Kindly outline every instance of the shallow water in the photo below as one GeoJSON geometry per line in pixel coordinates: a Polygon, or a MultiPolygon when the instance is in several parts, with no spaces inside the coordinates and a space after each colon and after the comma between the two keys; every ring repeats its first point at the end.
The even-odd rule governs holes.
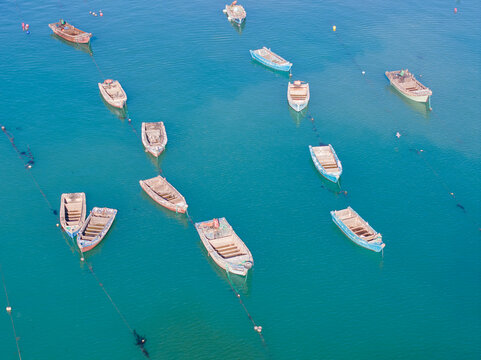
{"type": "MultiPolygon", "coordinates": [[[[0,64],[1,124],[6,126],[20,152],[30,149],[35,162],[31,171],[24,168],[27,158],[17,154],[8,138],[0,132],[1,263],[23,359],[126,359],[143,359],[131,333],[86,266],[80,262],[72,242],[60,233],[50,207],[57,210],[61,192],[86,192],[88,208],[103,206],[119,209],[115,222],[102,244],[85,256],[131,327],[147,338],[146,346],[152,359],[266,359],[478,358],[481,349],[480,220],[480,41],[480,2],[405,1],[395,5],[377,0],[359,2],[243,1],[248,17],[242,31],[236,31],[221,11],[224,3],[89,1],[70,3],[58,1],[0,3],[0,64]],[[137,180],[155,176],[159,169],[186,198],[194,222],[225,216],[252,251],[256,265],[247,280],[233,279],[251,316],[264,329],[265,348],[231,290],[226,276],[207,256],[195,230],[186,217],[160,208],[142,192],[137,180]],[[293,114],[286,103],[287,77],[251,61],[248,50],[267,46],[293,63],[293,76],[310,83],[311,101],[305,114],[293,114]],[[386,246],[383,257],[352,244],[331,221],[329,211],[351,206],[383,235],[386,246]],[[404,99],[389,86],[383,72],[406,67],[433,90],[432,111],[404,99]],[[308,144],[332,143],[343,164],[342,193],[318,174],[309,156],[308,144]],[[139,138],[141,121],[164,121],[169,140],[165,153],[157,161],[145,153],[139,138]],[[128,96],[128,121],[110,111],[99,96],[97,83],[107,77],[120,80],[128,96]],[[93,34],[91,49],[72,46],[52,37],[47,24],[62,18],[93,34]],[[21,22],[30,23],[30,36],[21,31],[21,22]],[[104,17],[88,15],[102,8],[104,17]]],[[[18,358],[9,316],[0,312],[0,353],[4,359],[18,358]]]]}

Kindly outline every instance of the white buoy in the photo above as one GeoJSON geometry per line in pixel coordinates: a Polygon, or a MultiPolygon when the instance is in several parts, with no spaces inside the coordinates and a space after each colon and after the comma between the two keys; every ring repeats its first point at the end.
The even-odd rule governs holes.
{"type": "Polygon", "coordinates": [[[6,309],[7,312],[10,313],[11,313],[12,309],[10,306],[7,306],[6,309]]]}
{"type": "Polygon", "coordinates": [[[222,10],[224,14],[228,12],[226,11],[228,10],[224,9],[222,10]]]}
{"type": "Polygon", "coordinates": [[[401,136],[402,135],[398,132],[396,132],[396,137],[399,139],[401,136]]]}
{"type": "Polygon", "coordinates": [[[59,224],[57,222],[56,227],[59,227],[59,224]]]}
{"type": "Polygon", "coordinates": [[[233,19],[229,16],[228,15],[228,20],[231,21],[233,19]]]}
{"type": "Polygon", "coordinates": [[[365,71],[362,71],[362,75],[365,75],[365,71]]]}
{"type": "Polygon", "coordinates": [[[81,261],[84,261],[85,260],[84,257],[81,257],[81,261]]]}

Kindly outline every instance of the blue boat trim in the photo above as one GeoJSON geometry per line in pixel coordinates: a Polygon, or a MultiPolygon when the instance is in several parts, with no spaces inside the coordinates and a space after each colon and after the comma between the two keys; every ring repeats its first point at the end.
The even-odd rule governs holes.
{"type": "Polygon", "coordinates": [[[313,148],[310,144],[309,149],[311,156],[312,159],[315,166],[318,170],[320,174],[330,181],[336,183],[338,182],[343,170],[342,168],[342,164],[332,146],[329,143],[329,146],[332,152],[339,169],[339,175],[335,175],[327,173],[323,166],[320,163],[314,153],[313,148]]]}
{"type": "Polygon", "coordinates": [[[355,243],[360,246],[376,252],[380,252],[386,246],[382,241],[382,236],[378,232],[378,238],[374,241],[379,240],[375,243],[366,241],[361,238],[351,231],[338,217],[335,213],[335,211],[331,211],[332,220],[347,237],[355,243]]]}
{"type": "Polygon", "coordinates": [[[293,63],[288,62],[284,65],[280,65],[273,62],[267,60],[261,56],[256,53],[255,50],[249,50],[252,58],[257,61],[264,65],[279,71],[289,72],[291,70],[292,64],[293,63]]]}

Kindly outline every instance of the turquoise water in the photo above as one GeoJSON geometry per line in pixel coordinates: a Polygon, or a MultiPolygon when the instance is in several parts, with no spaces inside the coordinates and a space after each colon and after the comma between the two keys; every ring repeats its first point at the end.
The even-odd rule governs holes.
{"type": "MultiPolygon", "coordinates": [[[[152,359],[426,359],[478,359],[481,351],[480,180],[481,163],[480,130],[480,2],[404,1],[396,5],[383,1],[243,1],[248,21],[240,33],[222,15],[223,2],[117,1],[11,1],[0,4],[0,69],[1,119],[20,151],[31,150],[35,162],[31,170],[25,170],[26,156],[19,157],[2,131],[0,138],[1,263],[23,359],[143,359],[129,330],[69,241],[55,225],[58,221],[48,206],[57,210],[61,192],[86,192],[88,208],[106,206],[118,209],[116,221],[103,243],[85,257],[129,324],[147,338],[146,347],[152,359]],[[155,176],[160,168],[171,183],[185,195],[194,222],[225,216],[251,250],[256,263],[246,282],[233,279],[250,314],[263,329],[265,347],[231,289],[227,278],[206,255],[196,232],[186,217],[162,209],[143,193],[137,180],[155,176]],[[293,63],[293,77],[310,82],[311,101],[305,118],[299,118],[289,110],[286,99],[287,78],[251,61],[248,50],[266,45],[293,63]],[[354,245],[331,222],[329,211],[351,206],[384,236],[384,257],[354,245]],[[403,99],[389,87],[384,71],[407,67],[433,90],[432,111],[403,99]],[[318,175],[310,159],[308,144],[332,143],[343,164],[342,194],[318,175]],[[119,79],[128,95],[130,123],[109,111],[99,96],[97,83],[107,77],[119,79]],[[139,136],[141,121],[164,121],[170,141],[158,162],[144,152],[139,136]],[[93,34],[90,54],[53,38],[47,24],[62,18],[93,34]],[[21,31],[21,22],[30,23],[30,36],[21,31]],[[103,9],[103,18],[88,14],[103,9]]],[[[0,352],[2,359],[18,359],[9,314],[0,312],[0,352]]]]}

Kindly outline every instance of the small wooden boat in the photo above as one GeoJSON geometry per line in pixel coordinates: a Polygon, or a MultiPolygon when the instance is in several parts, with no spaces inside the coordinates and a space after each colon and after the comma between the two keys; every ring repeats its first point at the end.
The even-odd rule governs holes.
{"type": "Polygon", "coordinates": [[[314,164],[320,173],[327,179],[335,183],[337,183],[342,173],[342,164],[334,150],[330,144],[326,146],[318,146],[314,147],[309,144],[309,150],[314,164]]]}
{"type": "Polygon", "coordinates": [[[290,81],[288,85],[287,96],[289,104],[295,111],[299,112],[306,108],[308,104],[310,99],[310,95],[309,84],[298,80],[297,80],[292,83],[290,81]]]}
{"type": "Polygon", "coordinates": [[[127,96],[125,92],[120,84],[117,80],[107,79],[102,83],[97,83],[101,94],[108,104],[116,108],[123,108],[125,105],[127,100],[127,96]]]}
{"type": "Polygon", "coordinates": [[[278,55],[274,53],[269,49],[265,47],[261,48],[263,49],[251,50],[250,49],[250,53],[253,59],[261,63],[266,66],[270,67],[276,70],[289,72],[292,66],[292,64],[278,55]]]}
{"type": "Polygon", "coordinates": [[[52,23],[48,25],[55,34],[61,37],[66,40],[71,42],[84,44],[89,43],[92,34],[88,33],[76,28],[72,25],[68,23],[62,20],[56,23],[52,23]]]}
{"type": "Polygon", "coordinates": [[[147,152],[148,152],[154,156],[157,157],[163,152],[168,141],[166,132],[165,127],[163,122],[142,122],[142,142],[147,152]]]}
{"type": "Polygon", "coordinates": [[[238,275],[245,276],[254,263],[252,255],[247,247],[234,231],[225,218],[221,218],[194,224],[203,244],[216,264],[225,270],[238,275]]]}
{"type": "Polygon", "coordinates": [[[85,220],[86,214],[86,198],[85,193],[65,193],[61,195],[60,212],[60,222],[61,226],[68,235],[73,238],[78,232],[83,224],[85,220]]]}
{"type": "Polygon", "coordinates": [[[223,11],[227,16],[229,21],[233,22],[239,25],[240,25],[244,22],[246,17],[246,12],[242,5],[237,5],[237,1],[233,1],[230,5],[226,5],[225,9],[223,11]]]}
{"type": "Polygon", "coordinates": [[[380,252],[385,246],[382,240],[381,234],[377,232],[364,220],[350,207],[349,208],[337,211],[331,211],[331,215],[334,222],[347,237],[357,244],[363,247],[376,252],[380,252]]]}
{"type": "Polygon", "coordinates": [[[177,213],[185,213],[188,207],[184,197],[180,193],[180,192],[173,187],[166,179],[159,175],[159,176],[150,179],[144,180],[139,181],[140,185],[145,192],[155,201],[160,205],[168,209],[177,213]]]}
{"type": "Polygon", "coordinates": [[[391,71],[386,71],[385,73],[386,77],[390,80],[390,84],[408,99],[418,102],[423,102],[425,103],[429,101],[432,94],[432,91],[417,80],[412,73],[411,74],[406,68],[405,70],[391,71]]]}
{"type": "Polygon", "coordinates": [[[101,242],[109,230],[114,220],[117,213],[116,209],[94,207],[87,218],[77,235],[77,244],[82,253],[91,250],[101,242]]]}

